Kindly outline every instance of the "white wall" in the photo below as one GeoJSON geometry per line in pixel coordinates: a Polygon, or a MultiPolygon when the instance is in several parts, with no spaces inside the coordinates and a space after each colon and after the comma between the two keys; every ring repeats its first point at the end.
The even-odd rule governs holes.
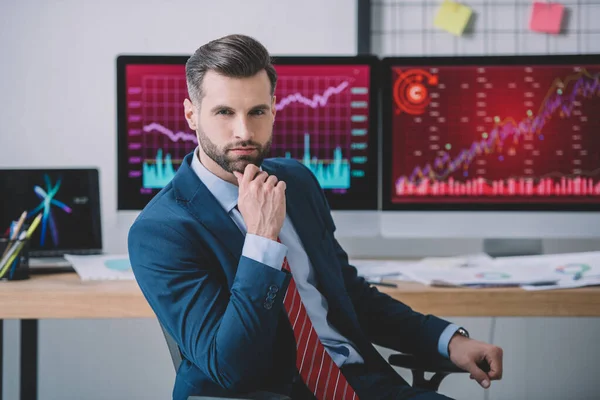
{"type": "MultiPolygon", "coordinates": [[[[125,251],[127,231],[136,213],[116,212],[116,119],[115,57],[119,54],[189,54],[206,41],[233,32],[249,34],[260,40],[275,54],[354,54],[356,50],[356,0],[238,0],[234,1],[166,0],[62,0],[1,0],[0,10],[0,167],[95,166],[100,168],[101,178],[103,236],[106,250],[113,253],[125,251]]],[[[169,399],[174,377],[166,347],[155,320],[91,320],[63,321],[45,320],[40,323],[39,399],[169,399]]],[[[554,328],[545,330],[546,340],[535,340],[541,320],[505,319],[498,321],[496,341],[505,347],[507,364],[506,379],[487,394],[494,400],[507,399],[568,398],[572,393],[566,383],[566,374],[581,385],[576,399],[591,398],[600,387],[586,371],[594,364],[572,361],[572,352],[556,350],[563,336],[580,345],[576,356],[596,360],[600,355],[596,341],[600,330],[597,320],[550,320],[554,328]]],[[[481,241],[460,239],[425,241],[344,238],[342,243],[352,255],[392,255],[453,254],[480,249],[481,241]]],[[[8,321],[5,325],[4,399],[18,399],[18,327],[16,321],[8,321]]],[[[449,395],[484,400],[484,394],[465,375],[452,377],[442,387],[449,395]]],[[[481,339],[488,340],[492,323],[490,318],[459,319],[481,339]]],[[[598,241],[560,242],[549,243],[560,251],[595,248],[598,241]]]]}
{"type": "Polygon", "coordinates": [[[355,54],[356,48],[355,0],[254,1],[119,0],[93,1],[3,0],[0,5],[0,46],[2,53],[0,88],[0,166],[91,166],[100,168],[103,235],[106,250],[113,252],[126,251],[126,233],[136,213],[116,213],[117,144],[116,127],[116,70],[115,59],[118,54],[190,54],[204,42],[231,33],[244,33],[256,37],[274,54],[355,54]]]}

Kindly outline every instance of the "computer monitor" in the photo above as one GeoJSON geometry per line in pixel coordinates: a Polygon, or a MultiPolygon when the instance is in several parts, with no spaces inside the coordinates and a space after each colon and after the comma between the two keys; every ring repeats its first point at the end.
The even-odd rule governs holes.
{"type": "Polygon", "coordinates": [[[383,118],[382,235],[392,237],[526,237],[535,238],[558,237],[600,237],[600,95],[600,55],[566,55],[560,56],[422,57],[416,58],[387,58],[383,60],[382,108],[383,118]]]}
{"type": "MultiPolygon", "coordinates": [[[[278,79],[275,94],[277,98],[277,111],[270,157],[287,157],[299,160],[314,173],[325,192],[332,210],[375,210],[377,206],[377,150],[377,69],[379,60],[374,57],[359,56],[355,57],[273,57],[278,79]]],[[[188,95],[184,67],[189,56],[118,56],[117,61],[118,144],[118,209],[123,210],[139,210],[172,179],[184,156],[197,147],[196,133],[190,130],[184,117],[183,102],[188,95]]]]}
{"type": "Polygon", "coordinates": [[[37,214],[42,214],[41,222],[33,234],[30,243],[30,253],[31,257],[60,256],[67,254],[94,254],[102,252],[102,243],[98,169],[47,169],[0,169],[0,199],[2,203],[0,210],[0,229],[2,229],[2,236],[6,236],[9,231],[11,221],[18,220],[23,211],[27,211],[26,224],[30,224],[37,214]]]}

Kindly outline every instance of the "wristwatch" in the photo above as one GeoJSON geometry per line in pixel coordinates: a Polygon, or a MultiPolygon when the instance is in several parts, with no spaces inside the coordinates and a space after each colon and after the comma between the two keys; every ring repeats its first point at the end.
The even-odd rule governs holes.
{"type": "Polygon", "coordinates": [[[468,331],[461,327],[459,327],[455,334],[459,334],[463,336],[468,338],[470,337],[468,331]]]}

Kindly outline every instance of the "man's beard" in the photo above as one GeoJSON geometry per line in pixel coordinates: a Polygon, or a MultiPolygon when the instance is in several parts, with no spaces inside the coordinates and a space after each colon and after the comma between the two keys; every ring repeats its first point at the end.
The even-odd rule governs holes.
{"type": "Polygon", "coordinates": [[[219,149],[200,128],[197,132],[199,143],[205,154],[226,171],[230,173],[237,171],[243,174],[246,166],[249,164],[253,164],[259,167],[268,154],[270,150],[272,142],[272,131],[269,141],[263,145],[257,143],[252,141],[244,141],[225,146],[223,149],[219,149]],[[231,158],[227,155],[232,148],[243,148],[245,147],[252,147],[256,149],[256,155],[249,155],[233,156],[236,158],[231,158]]]}

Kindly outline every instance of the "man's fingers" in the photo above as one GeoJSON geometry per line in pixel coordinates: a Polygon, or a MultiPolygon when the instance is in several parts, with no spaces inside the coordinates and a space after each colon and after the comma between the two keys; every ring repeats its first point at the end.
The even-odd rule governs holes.
{"type": "Polygon", "coordinates": [[[259,168],[256,165],[252,164],[248,164],[245,168],[242,181],[244,183],[248,183],[253,180],[258,172],[260,172],[259,168]]]}
{"type": "Polygon", "coordinates": [[[261,171],[255,176],[254,181],[261,183],[263,183],[267,180],[269,176],[267,172],[263,171],[261,171]]]}
{"type": "Polygon", "coordinates": [[[236,171],[233,171],[233,173],[236,178],[238,182],[238,184],[240,184],[243,177],[243,176],[240,172],[236,171]]]}
{"type": "Polygon", "coordinates": [[[498,380],[502,378],[503,366],[503,350],[499,347],[495,347],[486,354],[485,362],[486,360],[489,365],[489,370],[488,374],[490,378],[494,380],[498,380]]]}
{"type": "Polygon", "coordinates": [[[266,184],[271,186],[275,186],[277,184],[278,180],[276,176],[272,175],[270,175],[266,180],[266,184]]]}
{"type": "Polygon", "coordinates": [[[286,185],[285,181],[281,181],[281,180],[277,182],[276,187],[279,188],[284,191],[286,190],[286,185]]]}
{"type": "Polygon", "coordinates": [[[483,371],[476,365],[473,363],[470,367],[468,371],[469,371],[471,375],[482,387],[487,389],[490,385],[490,379],[487,374],[483,371]]]}

